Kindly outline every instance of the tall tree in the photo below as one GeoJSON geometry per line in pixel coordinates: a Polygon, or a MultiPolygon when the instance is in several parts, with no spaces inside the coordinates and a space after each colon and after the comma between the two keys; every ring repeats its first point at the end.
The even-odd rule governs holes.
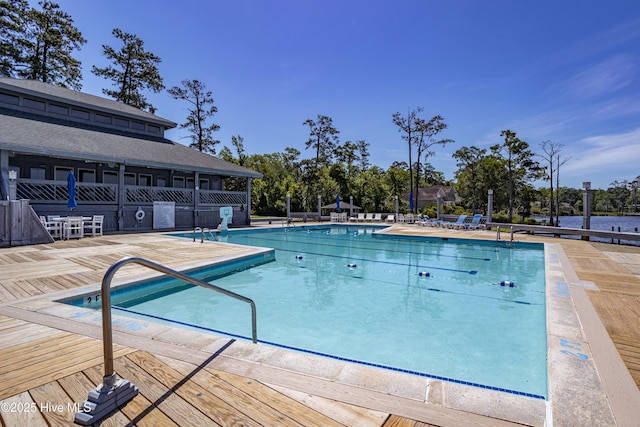
{"type": "Polygon", "coordinates": [[[15,77],[17,74],[17,66],[22,60],[22,51],[20,46],[24,44],[26,37],[25,31],[28,17],[29,5],[27,0],[0,0],[0,76],[15,77]]]}
{"type": "Polygon", "coordinates": [[[563,145],[559,143],[549,140],[545,140],[540,143],[540,148],[544,154],[539,155],[548,163],[546,178],[549,182],[549,205],[550,209],[549,214],[549,225],[554,227],[554,182],[553,178],[557,164],[554,168],[554,163],[563,145]]]}
{"type": "Polygon", "coordinates": [[[480,193],[480,177],[482,164],[481,159],[486,155],[486,150],[471,145],[471,147],[463,147],[455,152],[453,156],[457,161],[456,165],[459,169],[456,173],[460,192],[466,199],[471,201],[471,211],[475,214],[478,206],[482,204],[482,196],[480,193]]]}
{"type": "Polygon", "coordinates": [[[189,112],[186,122],[180,125],[180,128],[187,129],[190,133],[191,142],[190,147],[194,148],[201,152],[207,152],[213,154],[216,152],[215,147],[220,141],[213,138],[213,133],[219,130],[220,126],[214,123],[207,125],[206,123],[218,110],[214,103],[212,92],[206,89],[206,85],[198,80],[188,80],[186,79],[182,81],[182,87],[174,86],[166,91],[175,99],[186,101],[192,106],[186,110],[189,112]]]}
{"type": "Polygon", "coordinates": [[[244,142],[244,138],[240,135],[232,135],[231,140],[231,144],[236,150],[238,158],[238,163],[240,166],[244,166],[246,162],[247,157],[243,142],[244,142]]]}
{"type": "MultiPolygon", "coordinates": [[[[418,115],[423,109],[422,107],[418,107],[414,110],[408,112],[406,116],[401,115],[401,113],[397,112],[391,116],[394,124],[398,126],[398,131],[403,133],[402,137],[408,144],[409,159],[408,166],[409,164],[410,187],[413,190],[413,169],[412,154],[415,137],[416,127],[416,120],[418,119],[418,115]]],[[[417,207],[417,194],[415,194],[416,201],[413,205],[413,211],[415,214],[417,207]]]]}
{"type": "MultiPolygon", "coordinates": [[[[76,90],[80,90],[82,86],[81,62],[72,56],[73,51],[79,50],[86,42],[81,33],[73,24],[74,22],[71,16],[61,10],[58,4],[48,1],[39,1],[42,10],[29,9],[23,22],[24,38],[18,39],[13,52],[18,54],[16,65],[16,73],[18,77],[36,80],[76,90]]],[[[14,6],[20,7],[21,2],[15,2],[14,6]]]]}
{"type": "Polygon", "coordinates": [[[145,51],[143,41],[134,35],[115,28],[111,34],[124,44],[119,51],[107,45],[102,45],[103,53],[114,64],[103,68],[92,66],[92,73],[112,81],[117,90],[103,89],[103,93],[125,104],[154,113],[156,109],[148,102],[141,91],[147,89],[157,93],[164,89],[163,80],[156,65],[162,61],[159,57],[150,52],[145,51]]]}
{"type": "Polygon", "coordinates": [[[507,129],[502,131],[499,135],[504,138],[503,144],[497,144],[491,147],[493,154],[502,158],[505,164],[508,179],[509,197],[508,220],[512,222],[515,202],[516,191],[520,188],[530,179],[540,176],[540,168],[537,162],[533,160],[534,153],[529,148],[529,144],[525,141],[518,139],[516,132],[507,129]]]}
{"type": "Polygon", "coordinates": [[[338,142],[338,136],[339,132],[333,125],[332,118],[322,115],[318,115],[316,122],[311,119],[306,120],[303,125],[309,125],[310,135],[305,144],[307,149],[312,148],[316,149],[315,164],[316,169],[323,165],[328,167],[333,155],[334,150],[338,142]]]}
{"type": "Polygon", "coordinates": [[[454,141],[451,139],[436,139],[436,136],[441,132],[445,130],[448,126],[440,115],[436,115],[427,121],[421,118],[416,118],[416,136],[415,143],[417,151],[417,162],[415,190],[414,198],[416,198],[414,204],[417,208],[417,200],[419,187],[420,167],[421,156],[424,154],[425,158],[425,163],[428,163],[427,158],[435,154],[431,149],[434,145],[438,144],[443,146],[454,141]]]}

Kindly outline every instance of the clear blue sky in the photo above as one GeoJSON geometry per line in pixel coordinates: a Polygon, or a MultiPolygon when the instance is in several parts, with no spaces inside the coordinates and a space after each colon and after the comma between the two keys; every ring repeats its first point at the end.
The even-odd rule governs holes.
{"type": "MultiPolygon", "coordinates": [[[[110,33],[115,26],[144,40],[146,49],[162,58],[159,68],[166,87],[179,85],[182,79],[199,79],[212,91],[219,110],[213,121],[221,126],[216,138],[229,147],[231,136],[241,134],[248,154],[271,153],[294,146],[307,158],[314,155],[303,147],[309,133],[303,122],[320,114],[332,117],[342,142],[364,139],[370,144],[371,162],[386,169],[393,161],[408,161],[407,148],[390,116],[422,105],[425,119],[440,113],[450,127],[441,136],[457,141],[444,148],[437,146],[431,163],[450,180],[457,168],[451,154],[463,146],[487,147],[501,141],[500,130],[512,129],[538,153],[541,140],[552,140],[564,145],[562,156],[570,159],[560,170],[561,185],[580,188],[583,181],[591,181],[593,188],[607,188],[612,181],[632,180],[640,174],[640,0],[565,1],[533,0],[442,1],[420,0],[252,0],[212,1],[114,0],[106,1],[58,0],[62,9],[71,15],[88,42],[76,55],[83,65],[83,92],[99,95],[109,82],[90,73],[91,65],[107,66],[100,45],[120,46],[110,33]]],[[[163,93],[146,93],[160,116],[181,124],[185,120],[187,106],[163,93]]],[[[172,130],[166,135],[174,141],[188,143],[184,131],[172,130]]]]}

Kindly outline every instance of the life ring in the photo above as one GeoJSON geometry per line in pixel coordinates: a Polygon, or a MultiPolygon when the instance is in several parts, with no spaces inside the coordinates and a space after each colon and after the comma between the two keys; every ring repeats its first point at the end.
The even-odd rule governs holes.
{"type": "Polygon", "coordinates": [[[145,218],[145,211],[140,208],[139,208],[135,214],[135,216],[136,220],[141,221],[145,218]]]}

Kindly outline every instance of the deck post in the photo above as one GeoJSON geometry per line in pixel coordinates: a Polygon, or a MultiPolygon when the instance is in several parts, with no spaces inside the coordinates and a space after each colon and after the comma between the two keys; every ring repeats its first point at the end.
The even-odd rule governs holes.
{"type": "Polygon", "coordinates": [[[288,191],[286,194],[286,215],[287,219],[291,217],[290,204],[291,195],[288,191]]]}
{"type": "MultiPolygon", "coordinates": [[[[591,194],[590,190],[591,184],[590,182],[583,182],[583,223],[582,228],[586,230],[590,230],[591,194]]],[[[581,239],[589,241],[589,235],[583,235],[581,239]]]]}
{"type": "Polygon", "coordinates": [[[493,201],[493,190],[489,188],[488,193],[488,198],[487,217],[487,222],[492,222],[493,201]]]}

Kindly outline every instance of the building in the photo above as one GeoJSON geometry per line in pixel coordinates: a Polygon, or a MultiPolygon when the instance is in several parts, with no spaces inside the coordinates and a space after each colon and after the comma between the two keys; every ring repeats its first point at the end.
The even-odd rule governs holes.
{"type": "Polygon", "coordinates": [[[77,207],[73,209],[73,215],[104,214],[104,231],[132,231],[173,228],[216,227],[220,222],[219,207],[232,206],[234,225],[250,224],[251,179],[262,177],[259,173],[168,140],[164,135],[166,130],[176,127],[176,123],[116,101],[31,80],[0,78],[0,163],[2,199],[27,199],[38,215],[69,215],[67,178],[72,171],[76,180],[77,207]],[[224,191],[227,178],[240,178],[246,181],[246,191],[224,191]]]}
{"type": "MultiPolygon", "coordinates": [[[[451,186],[434,185],[430,187],[422,187],[418,189],[417,202],[417,211],[420,212],[427,206],[437,204],[439,195],[442,204],[456,204],[460,199],[455,189],[451,186]]],[[[406,194],[404,199],[408,200],[410,194],[406,194]]]]}

